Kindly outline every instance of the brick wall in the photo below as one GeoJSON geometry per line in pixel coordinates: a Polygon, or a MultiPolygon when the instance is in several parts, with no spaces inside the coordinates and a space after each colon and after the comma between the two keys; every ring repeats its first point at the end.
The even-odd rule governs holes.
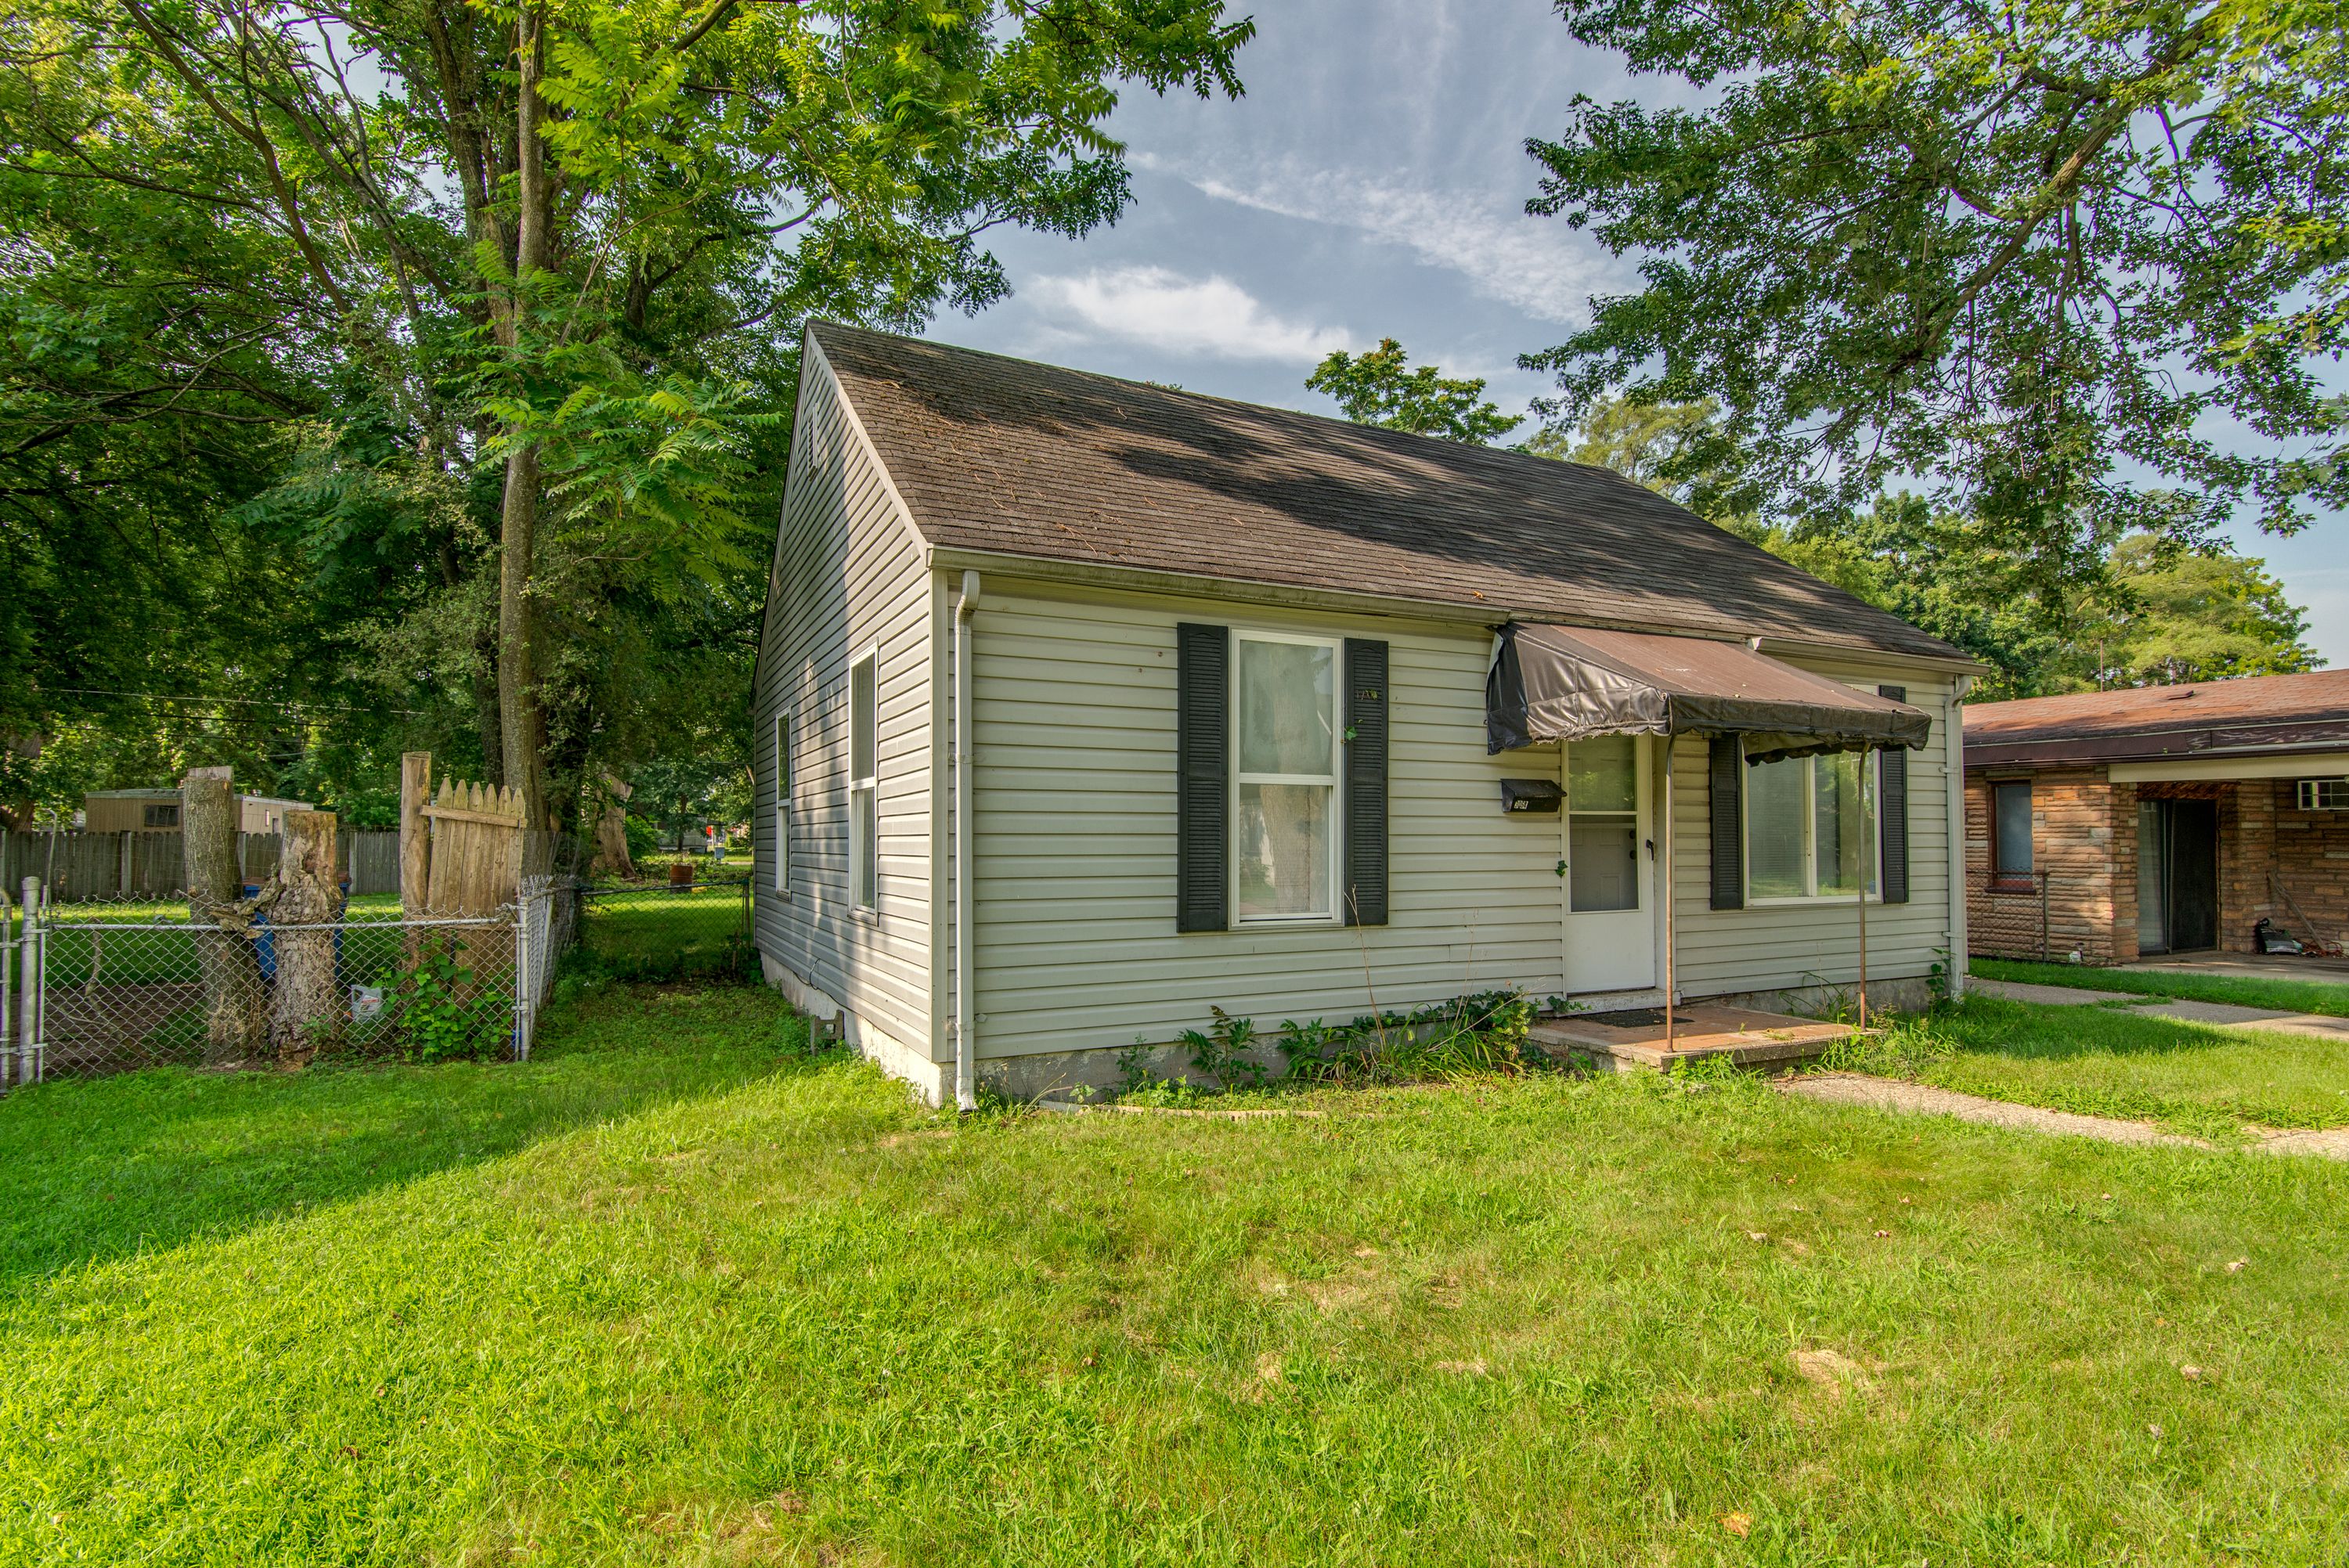
{"type": "Polygon", "coordinates": [[[2263,916],[2303,942],[2313,935],[2337,943],[2349,934],[2349,812],[2298,810],[2293,779],[2240,782],[2220,807],[2220,943],[2227,951],[2252,951],[2252,925],[2263,916]],[[2277,884],[2290,895],[2290,903],[2275,897],[2277,884]]]}
{"type": "MultiPolygon", "coordinates": [[[[2044,770],[2033,775],[2033,871],[2044,880],[2044,952],[2059,963],[2076,952],[2087,965],[2128,962],[2136,956],[2136,792],[2132,787],[2109,784],[2101,767],[2044,770]]],[[[2002,892],[1991,888],[1991,776],[1969,772],[1966,795],[1966,845],[1969,946],[1975,954],[2037,958],[2043,951],[2042,892],[2002,892]]]]}

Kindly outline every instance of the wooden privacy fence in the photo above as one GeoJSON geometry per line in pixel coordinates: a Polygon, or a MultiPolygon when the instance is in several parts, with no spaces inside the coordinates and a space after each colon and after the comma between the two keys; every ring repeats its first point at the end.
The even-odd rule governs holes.
{"type": "MultiPolygon", "coordinates": [[[[72,903],[115,899],[171,897],[185,890],[183,834],[174,830],[97,832],[65,829],[53,833],[0,831],[0,884],[15,891],[27,876],[40,880],[57,902],[72,903]]],[[[393,892],[399,889],[399,834],[390,830],[354,830],[336,833],[338,873],[353,895],[393,892]]],[[[237,851],[240,874],[247,884],[266,881],[277,868],[280,841],[276,833],[239,833],[237,851]]]]}
{"type": "Polygon", "coordinates": [[[436,797],[418,813],[430,825],[422,907],[440,913],[486,914],[517,901],[524,868],[524,810],[519,790],[443,779],[436,797]]]}

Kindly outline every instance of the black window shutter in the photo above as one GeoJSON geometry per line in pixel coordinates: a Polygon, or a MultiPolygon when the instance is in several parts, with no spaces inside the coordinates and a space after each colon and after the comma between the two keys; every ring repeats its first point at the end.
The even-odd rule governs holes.
{"type": "MultiPolygon", "coordinates": [[[[1908,752],[1905,748],[1893,747],[1880,749],[1878,812],[1880,823],[1881,856],[1880,882],[1882,901],[1887,903],[1906,903],[1909,897],[1907,773],[1908,752]]],[[[1878,686],[1878,695],[1898,702],[1906,702],[1905,686],[1878,686]]]]}
{"type": "Polygon", "coordinates": [[[1346,923],[1381,926],[1388,922],[1388,852],[1389,645],[1382,641],[1348,638],[1344,644],[1346,685],[1344,774],[1346,923]]]}
{"type": "Polygon", "coordinates": [[[1183,932],[1227,930],[1228,755],[1228,707],[1229,629],[1222,625],[1181,623],[1178,626],[1177,765],[1178,769],[1177,930],[1183,932]]]}
{"type": "Polygon", "coordinates": [[[1708,763],[1711,876],[1711,907],[1716,910],[1737,909],[1744,907],[1741,804],[1743,757],[1740,738],[1733,734],[1711,738],[1708,763]]]}

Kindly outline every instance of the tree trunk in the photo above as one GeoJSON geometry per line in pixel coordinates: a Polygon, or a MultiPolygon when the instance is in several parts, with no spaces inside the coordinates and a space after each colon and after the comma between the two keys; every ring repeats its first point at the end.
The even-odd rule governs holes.
{"type": "Polygon", "coordinates": [[[302,1063],[332,1040],[344,1020],[344,1000],[337,979],[335,923],[341,913],[342,900],[336,879],[336,819],[331,811],[288,811],[283,819],[277,893],[271,913],[277,971],[269,1036],[282,1061],[302,1063]]]}
{"type": "MultiPolygon", "coordinates": [[[[528,445],[509,455],[502,508],[499,614],[499,702],[504,785],[521,792],[526,830],[546,827],[543,771],[543,728],[533,654],[529,593],[533,573],[540,480],[538,449],[528,445]]],[[[527,315],[528,289],[547,261],[552,206],[541,131],[543,107],[536,95],[543,62],[543,14],[537,5],[525,5],[521,12],[517,37],[516,238],[512,329],[518,338],[527,315]]]]}
{"type": "Polygon", "coordinates": [[[183,779],[181,820],[185,877],[191,919],[200,927],[196,938],[206,995],[206,1066],[223,1066],[260,1056],[265,1037],[265,995],[255,950],[248,935],[249,913],[240,905],[236,803],[226,769],[194,769],[183,779]]]}

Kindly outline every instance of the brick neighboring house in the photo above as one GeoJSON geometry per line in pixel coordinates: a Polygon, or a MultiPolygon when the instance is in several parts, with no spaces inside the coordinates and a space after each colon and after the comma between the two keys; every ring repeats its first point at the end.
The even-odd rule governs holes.
{"type": "Polygon", "coordinates": [[[2263,917],[2293,936],[2338,944],[2349,937],[2349,669],[2132,689],[1968,706],[1963,719],[1969,950],[1976,954],[2115,964],[2170,951],[2254,951],[2253,925],[2263,917]]]}

